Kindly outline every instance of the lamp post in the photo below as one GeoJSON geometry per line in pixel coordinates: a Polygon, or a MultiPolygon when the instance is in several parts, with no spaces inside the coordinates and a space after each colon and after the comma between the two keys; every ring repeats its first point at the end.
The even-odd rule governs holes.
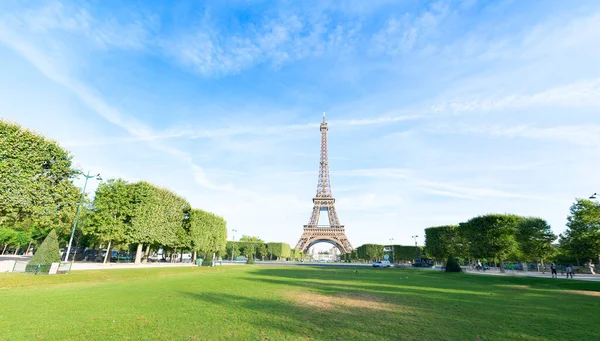
{"type": "Polygon", "coordinates": [[[233,236],[232,253],[231,257],[231,261],[233,261],[233,258],[235,250],[235,232],[237,232],[237,230],[233,229],[232,229],[233,236]]]}
{"type": "Polygon", "coordinates": [[[393,238],[390,238],[389,241],[390,241],[390,245],[392,250],[392,264],[394,264],[394,258],[395,260],[394,253],[393,238]]]}
{"type": "Polygon", "coordinates": [[[99,174],[95,175],[90,175],[90,174],[89,170],[87,175],[82,173],[82,172],[76,170],[75,173],[78,174],[82,175],[85,177],[85,181],[84,186],[82,190],[81,197],[79,203],[77,207],[76,215],[69,243],[66,252],[65,258],[65,262],[69,260],[68,259],[74,235],[77,225],[81,207],[85,195],[85,191],[87,184],[88,180],[95,177],[97,180],[101,181],[102,179],[99,174]]]}
{"type": "MultiPolygon", "coordinates": [[[[595,200],[597,199],[597,195],[599,194],[595,193],[588,198],[591,200],[595,200]]],[[[598,261],[599,263],[597,264],[600,264],[600,255],[598,255],[598,261]]],[[[594,273],[593,269],[590,269],[592,274],[594,273]]],[[[590,259],[590,264],[592,263],[590,259]]]]}
{"type": "Polygon", "coordinates": [[[414,261],[416,264],[416,262],[418,258],[418,250],[417,241],[418,235],[415,235],[411,237],[415,240],[415,257],[414,261]]]}

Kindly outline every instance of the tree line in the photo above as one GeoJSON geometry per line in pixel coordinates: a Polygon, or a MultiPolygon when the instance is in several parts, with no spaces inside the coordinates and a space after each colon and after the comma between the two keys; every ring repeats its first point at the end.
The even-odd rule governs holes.
{"type": "MultiPolygon", "coordinates": [[[[107,248],[105,262],[114,248],[125,249],[134,248],[136,252],[136,262],[149,255],[151,249],[163,248],[173,253],[189,251],[207,256],[225,252],[227,232],[225,219],[216,215],[199,209],[193,209],[185,199],[168,190],[144,181],[130,183],[122,179],[109,179],[98,186],[93,201],[85,199],[81,212],[77,238],[77,246],[94,246],[107,248]]],[[[54,229],[61,245],[67,245],[79,201],[80,189],[72,183],[79,172],[72,165],[72,156],[56,142],[9,122],[0,121],[0,250],[3,254],[10,248],[16,253],[23,249],[28,250],[32,246],[36,247],[54,229]]]]}
{"type": "Polygon", "coordinates": [[[425,254],[436,260],[444,261],[450,258],[457,258],[465,262],[473,262],[477,260],[481,260],[499,263],[502,272],[506,261],[535,262],[543,267],[545,262],[554,262],[561,264],[580,264],[594,260],[600,263],[600,204],[588,199],[576,199],[570,210],[570,214],[567,219],[567,230],[558,236],[553,233],[551,227],[544,219],[537,217],[526,217],[508,214],[488,214],[472,218],[457,225],[436,226],[425,229],[425,254]]]}
{"type": "Polygon", "coordinates": [[[390,257],[390,261],[392,261],[392,256],[394,262],[402,261],[403,262],[411,261],[423,254],[423,247],[408,246],[400,245],[363,244],[353,250],[349,253],[341,255],[341,260],[348,261],[374,261],[384,259],[384,255],[386,254],[390,257]],[[383,251],[387,248],[390,251],[383,251]]]}
{"type": "Polygon", "coordinates": [[[291,248],[289,244],[278,242],[268,242],[268,243],[257,237],[243,235],[238,242],[227,241],[224,259],[234,259],[239,256],[243,256],[248,259],[255,260],[255,259],[268,260],[282,260],[299,261],[306,258],[306,255],[297,249],[291,248]]]}

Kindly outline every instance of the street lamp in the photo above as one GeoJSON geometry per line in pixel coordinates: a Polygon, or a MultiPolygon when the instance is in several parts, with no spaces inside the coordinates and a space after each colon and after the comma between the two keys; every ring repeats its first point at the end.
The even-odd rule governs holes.
{"type": "Polygon", "coordinates": [[[389,241],[390,241],[390,245],[392,250],[392,264],[394,264],[394,258],[395,260],[394,253],[393,238],[390,238],[389,241]]]}
{"type": "Polygon", "coordinates": [[[88,179],[92,178],[96,178],[96,180],[102,181],[102,179],[99,174],[95,175],[90,175],[90,174],[89,170],[87,175],[82,173],[81,171],[75,170],[75,173],[78,174],[82,175],[85,177],[85,181],[80,200],[77,209],[75,220],[70,238],[70,240],[67,248],[65,257],[65,261],[68,261],[68,259],[73,239],[74,235],[77,225],[81,207],[85,194],[85,190],[87,185],[88,179]]]}
{"type": "Polygon", "coordinates": [[[418,250],[417,241],[418,235],[415,235],[411,237],[415,240],[415,258],[414,262],[416,263],[416,262],[418,258],[418,250]]]}
{"type": "Polygon", "coordinates": [[[237,230],[233,229],[232,228],[233,236],[232,253],[231,257],[231,261],[233,261],[233,257],[235,250],[235,232],[237,232],[237,230]]]}

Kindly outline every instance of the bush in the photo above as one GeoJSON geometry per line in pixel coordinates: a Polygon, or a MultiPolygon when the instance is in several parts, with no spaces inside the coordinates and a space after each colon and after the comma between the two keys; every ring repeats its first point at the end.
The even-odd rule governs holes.
{"type": "Polygon", "coordinates": [[[246,264],[255,264],[255,260],[253,256],[252,256],[248,258],[246,264]]]}
{"type": "Polygon", "coordinates": [[[212,266],[213,263],[212,260],[203,260],[201,266],[212,266]]]}
{"type": "Polygon", "coordinates": [[[446,272],[462,272],[462,270],[456,259],[453,258],[455,257],[450,256],[449,257],[446,264],[445,271],[446,272]]]}
{"type": "Polygon", "coordinates": [[[34,255],[28,263],[30,265],[35,265],[47,263],[60,262],[61,258],[59,248],[58,239],[55,230],[52,230],[47,236],[34,255]]]}

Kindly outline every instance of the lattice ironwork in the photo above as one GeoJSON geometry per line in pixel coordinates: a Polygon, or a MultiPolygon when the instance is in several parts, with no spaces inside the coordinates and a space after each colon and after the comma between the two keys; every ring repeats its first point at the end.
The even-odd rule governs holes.
{"type": "Polygon", "coordinates": [[[323,120],[320,126],[321,136],[320,161],[319,171],[316,196],[313,199],[313,209],[308,224],[304,226],[304,231],[295,248],[305,253],[313,245],[319,242],[328,242],[335,245],[343,253],[348,253],[353,249],[351,244],[346,236],[344,226],[340,224],[335,205],[335,200],[332,194],[330,179],[327,146],[328,126],[324,115],[323,120]],[[320,211],[327,211],[328,223],[328,228],[323,224],[319,224],[320,211]]]}

